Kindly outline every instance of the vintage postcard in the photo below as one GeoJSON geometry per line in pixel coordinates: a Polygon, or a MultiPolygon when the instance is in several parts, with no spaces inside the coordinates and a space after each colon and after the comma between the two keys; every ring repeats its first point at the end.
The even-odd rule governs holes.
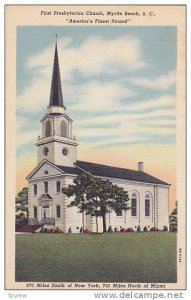
{"type": "Polygon", "coordinates": [[[6,111],[6,279],[5,289],[43,290],[48,289],[97,289],[129,290],[138,289],[152,290],[186,289],[186,247],[185,142],[185,90],[186,6],[182,5],[44,5],[6,5],[5,9],[6,111]]]}

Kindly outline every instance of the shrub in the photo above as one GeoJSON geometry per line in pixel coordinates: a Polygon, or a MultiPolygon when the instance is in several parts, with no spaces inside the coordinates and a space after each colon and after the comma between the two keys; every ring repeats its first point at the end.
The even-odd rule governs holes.
{"type": "Polygon", "coordinates": [[[154,227],[153,227],[149,230],[155,232],[160,231],[158,228],[154,227]]]}
{"type": "Polygon", "coordinates": [[[127,227],[126,232],[134,232],[134,229],[132,228],[128,228],[127,227]]]}
{"type": "Polygon", "coordinates": [[[166,225],[164,226],[163,227],[163,231],[168,231],[168,227],[166,225]]]}
{"type": "Polygon", "coordinates": [[[120,232],[126,232],[125,228],[120,228],[120,232]]]}
{"type": "Polygon", "coordinates": [[[60,231],[62,230],[57,227],[54,231],[54,233],[63,233],[63,231],[60,231]]]}
{"type": "Polygon", "coordinates": [[[141,232],[141,226],[139,224],[137,227],[137,232],[141,232]]]}
{"type": "Polygon", "coordinates": [[[68,233],[72,233],[72,231],[71,227],[69,227],[68,232],[68,233]]]}
{"type": "Polygon", "coordinates": [[[60,228],[56,227],[55,229],[53,228],[49,228],[49,229],[45,227],[46,228],[42,228],[40,232],[43,233],[64,233],[60,228]]]}
{"type": "Polygon", "coordinates": [[[111,225],[108,227],[108,232],[113,232],[113,229],[111,225]]]}
{"type": "Polygon", "coordinates": [[[144,226],[143,231],[146,232],[148,231],[148,227],[146,226],[144,226]]]}
{"type": "Polygon", "coordinates": [[[87,229],[86,228],[83,232],[86,234],[90,233],[92,232],[87,229]]]}
{"type": "Polygon", "coordinates": [[[177,232],[177,227],[172,227],[171,230],[171,232],[177,232]]]}

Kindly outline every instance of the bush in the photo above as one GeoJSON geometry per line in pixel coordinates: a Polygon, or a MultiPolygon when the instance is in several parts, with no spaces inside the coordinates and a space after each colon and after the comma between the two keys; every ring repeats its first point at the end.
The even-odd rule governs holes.
{"type": "Polygon", "coordinates": [[[134,232],[134,229],[132,228],[128,228],[127,227],[126,232],[134,232]]]}
{"type": "Polygon", "coordinates": [[[40,232],[41,233],[64,233],[62,230],[57,227],[55,229],[53,228],[48,228],[44,227],[46,228],[42,228],[40,232]]]}
{"type": "Polygon", "coordinates": [[[126,232],[126,229],[124,228],[120,228],[120,232],[126,232]]]}
{"type": "Polygon", "coordinates": [[[141,232],[141,226],[139,224],[137,227],[137,232],[141,232]]]}
{"type": "Polygon", "coordinates": [[[171,232],[177,232],[177,227],[173,226],[171,229],[171,232]]]}
{"type": "Polygon", "coordinates": [[[160,231],[158,228],[154,227],[153,226],[150,230],[150,231],[155,232],[160,231]]]}
{"type": "Polygon", "coordinates": [[[54,233],[63,233],[63,231],[59,228],[57,227],[54,231],[54,233]]]}
{"type": "Polygon", "coordinates": [[[72,233],[72,231],[71,227],[69,227],[68,232],[68,233],[72,233]]]}
{"type": "Polygon", "coordinates": [[[163,227],[163,231],[168,231],[168,227],[166,225],[164,226],[163,227]]]}
{"type": "Polygon", "coordinates": [[[15,226],[16,230],[20,229],[21,228],[25,225],[28,224],[28,220],[23,213],[19,213],[21,214],[15,216],[15,226]]]}
{"type": "Polygon", "coordinates": [[[113,229],[111,225],[108,227],[108,232],[113,232],[113,229]]]}
{"type": "Polygon", "coordinates": [[[148,227],[146,226],[144,226],[143,230],[144,232],[148,232],[148,227]]]}
{"type": "Polygon", "coordinates": [[[82,232],[86,234],[90,233],[92,232],[87,229],[86,229],[82,232]]]}

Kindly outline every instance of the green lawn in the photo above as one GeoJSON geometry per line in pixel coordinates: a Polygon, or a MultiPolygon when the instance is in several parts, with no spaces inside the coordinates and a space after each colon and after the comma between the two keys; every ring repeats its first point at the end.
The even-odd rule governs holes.
{"type": "Polygon", "coordinates": [[[176,234],[167,232],[150,232],[146,233],[118,233],[96,234],[26,234],[16,235],[16,281],[44,281],[69,282],[129,282],[176,282],[176,234]]]}

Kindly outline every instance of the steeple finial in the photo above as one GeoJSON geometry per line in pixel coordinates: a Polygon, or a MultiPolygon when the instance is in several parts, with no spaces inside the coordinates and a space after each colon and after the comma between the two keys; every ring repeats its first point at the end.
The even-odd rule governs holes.
{"type": "Polygon", "coordinates": [[[56,36],[56,40],[55,49],[54,60],[52,78],[51,88],[50,97],[49,106],[57,106],[64,107],[63,102],[62,90],[61,83],[60,73],[58,56],[57,45],[57,33],[56,36]]]}

